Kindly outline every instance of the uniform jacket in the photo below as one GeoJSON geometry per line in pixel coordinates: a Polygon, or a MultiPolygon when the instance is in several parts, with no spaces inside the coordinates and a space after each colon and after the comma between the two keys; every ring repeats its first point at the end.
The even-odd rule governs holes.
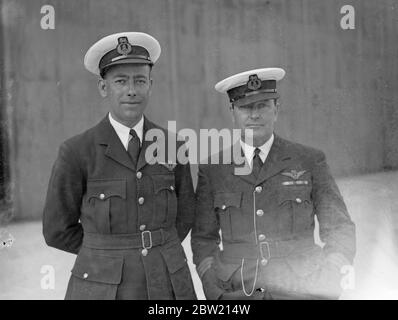
{"type": "MultiPolygon", "coordinates": [[[[185,255],[181,243],[192,227],[193,219],[194,194],[189,164],[172,166],[158,163],[151,165],[145,161],[145,150],[153,143],[143,141],[137,167],[133,164],[115,131],[106,116],[99,124],[83,133],[68,140],[62,144],[51,174],[43,216],[43,234],[48,245],[77,255],[66,294],[66,299],[196,299],[185,255]]],[[[167,131],[144,118],[144,135],[150,128],[164,131],[167,146],[167,131]]]]}
{"type": "Polygon", "coordinates": [[[192,233],[192,245],[194,262],[198,268],[211,256],[213,261],[211,269],[216,275],[217,286],[203,278],[204,291],[208,299],[218,299],[226,292],[238,293],[234,298],[251,297],[259,290],[265,290],[275,297],[311,297],[322,296],[322,274],[327,277],[322,268],[327,257],[337,256],[348,263],[352,263],[355,252],[355,227],[350,218],[337,186],[331,175],[323,152],[275,136],[270,152],[257,178],[253,175],[237,175],[235,169],[241,167],[232,160],[226,164],[209,164],[200,166],[196,194],[197,200],[194,227],[192,233]],[[320,238],[326,245],[322,248],[314,244],[314,215],[318,219],[320,227],[320,238]],[[221,241],[223,250],[218,247],[221,241]],[[219,233],[221,228],[222,240],[219,233]]]}

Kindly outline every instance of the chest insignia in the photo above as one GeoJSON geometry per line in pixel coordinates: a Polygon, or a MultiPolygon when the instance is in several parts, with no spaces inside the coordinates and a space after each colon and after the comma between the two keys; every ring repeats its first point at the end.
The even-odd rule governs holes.
{"type": "Polygon", "coordinates": [[[282,172],[281,174],[288,177],[293,178],[291,179],[297,180],[306,172],[305,170],[301,171],[292,170],[289,172],[282,172]]]}
{"type": "Polygon", "coordinates": [[[175,163],[171,163],[159,162],[157,162],[161,165],[165,166],[169,171],[173,171],[177,164],[175,163]]]}

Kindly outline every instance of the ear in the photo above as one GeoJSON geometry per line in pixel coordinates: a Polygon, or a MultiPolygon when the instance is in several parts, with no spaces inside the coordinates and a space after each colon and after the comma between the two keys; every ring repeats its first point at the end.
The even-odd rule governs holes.
{"type": "Polygon", "coordinates": [[[275,103],[275,121],[277,120],[280,106],[279,98],[275,103]]]}
{"type": "Polygon", "coordinates": [[[278,99],[280,98],[276,99],[275,104],[277,111],[279,111],[280,103],[280,99],[278,99]]]}
{"type": "Polygon", "coordinates": [[[231,104],[229,109],[230,111],[231,116],[232,120],[232,123],[235,124],[234,108],[233,104],[231,104]]]}
{"type": "Polygon", "coordinates": [[[103,98],[107,97],[107,85],[106,80],[105,80],[101,78],[98,81],[98,89],[100,94],[103,98]]]}
{"type": "Polygon", "coordinates": [[[150,78],[149,85],[149,97],[152,93],[152,90],[153,80],[154,79],[150,78]]]}

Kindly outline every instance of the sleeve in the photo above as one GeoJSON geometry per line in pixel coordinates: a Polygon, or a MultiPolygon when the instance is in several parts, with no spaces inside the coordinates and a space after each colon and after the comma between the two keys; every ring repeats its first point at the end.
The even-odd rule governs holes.
{"type": "Polygon", "coordinates": [[[313,174],[313,186],[312,195],[315,211],[319,222],[320,232],[320,238],[325,244],[323,249],[327,260],[340,267],[346,264],[352,264],[355,254],[356,249],[355,226],[349,215],[345,204],[337,186],[331,174],[323,152],[320,152],[316,157],[313,174]]]}
{"type": "Polygon", "coordinates": [[[199,276],[201,277],[211,265],[214,256],[219,254],[220,234],[220,226],[219,219],[214,209],[214,198],[209,177],[206,173],[205,166],[199,166],[198,179],[198,183],[196,191],[195,221],[191,238],[191,243],[193,254],[193,261],[197,268],[199,276]]]}
{"type": "Polygon", "coordinates": [[[81,246],[83,235],[83,230],[79,220],[82,197],[84,190],[84,177],[78,163],[74,157],[74,152],[65,142],[59,149],[58,156],[53,167],[49,183],[43,214],[43,234],[46,242],[49,246],[72,253],[77,254],[81,246]]]}
{"type": "Polygon", "coordinates": [[[193,187],[191,172],[189,163],[187,164],[178,164],[176,168],[175,178],[176,178],[177,209],[176,226],[178,235],[181,241],[183,241],[191,229],[193,225],[194,221],[194,217],[195,195],[193,187]]]}

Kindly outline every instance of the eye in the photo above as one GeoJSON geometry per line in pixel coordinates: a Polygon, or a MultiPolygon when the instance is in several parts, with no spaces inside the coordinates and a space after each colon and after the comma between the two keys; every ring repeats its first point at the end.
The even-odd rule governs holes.
{"type": "Polygon", "coordinates": [[[240,106],[237,108],[241,111],[245,112],[251,110],[251,107],[253,106],[249,105],[242,105],[244,106],[240,106]]]}
{"type": "Polygon", "coordinates": [[[256,108],[261,109],[268,107],[267,106],[267,104],[265,103],[261,103],[263,102],[256,104],[256,108]]]}
{"type": "Polygon", "coordinates": [[[126,80],[124,79],[119,79],[115,80],[115,83],[120,84],[125,84],[126,82],[126,80]]]}
{"type": "Polygon", "coordinates": [[[147,83],[146,79],[137,79],[135,82],[138,84],[142,85],[147,83]]]}
{"type": "Polygon", "coordinates": [[[271,100],[265,100],[267,101],[262,101],[255,103],[254,107],[257,109],[261,110],[266,109],[272,108],[272,104],[271,100]]]}

